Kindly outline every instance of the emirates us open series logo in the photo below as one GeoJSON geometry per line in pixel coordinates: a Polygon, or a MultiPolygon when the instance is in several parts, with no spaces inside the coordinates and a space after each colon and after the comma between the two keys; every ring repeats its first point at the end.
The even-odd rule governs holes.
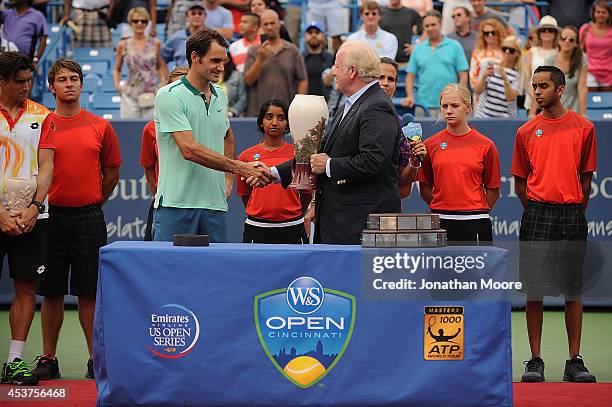
{"type": "Polygon", "coordinates": [[[256,296],[254,302],[255,325],[263,348],[271,362],[283,376],[301,388],[307,388],[318,382],[329,373],[337,364],[347,348],[354,328],[355,321],[356,301],[354,296],[337,290],[325,288],[314,278],[305,276],[297,278],[286,288],[277,289],[256,296]]]}
{"type": "Polygon", "coordinates": [[[167,304],[160,307],[158,311],[150,314],[148,333],[149,341],[146,345],[150,352],[159,357],[163,358],[176,359],[186,356],[196,345],[200,335],[200,325],[198,319],[192,311],[182,305],[174,304],[167,304]]]}

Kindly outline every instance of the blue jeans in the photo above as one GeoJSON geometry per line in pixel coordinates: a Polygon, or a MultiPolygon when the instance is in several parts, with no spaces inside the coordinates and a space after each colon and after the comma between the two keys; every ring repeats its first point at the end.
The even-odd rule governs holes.
{"type": "Polygon", "coordinates": [[[159,241],[173,241],[173,234],[206,234],[210,236],[210,241],[214,243],[227,242],[226,212],[206,209],[195,208],[193,209],[166,207],[159,206],[154,212],[153,219],[153,230],[154,240],[159,241]]]}

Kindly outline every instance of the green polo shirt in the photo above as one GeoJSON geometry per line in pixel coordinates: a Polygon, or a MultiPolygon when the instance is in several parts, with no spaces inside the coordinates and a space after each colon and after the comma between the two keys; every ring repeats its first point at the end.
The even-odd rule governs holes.
{"type": "Polygon", "coordinates": [[[227,112],[228,102],[225,92],[219,87],[211,84],[212,94],[210,104],[206,103],[205,96],[184,77],[161,88],[156,94],[154,116],[159,157],[159,178],[155,204],[156,208],[163,197],[163,207],[190,208],[201,208],[213,210],[226,211],[228,206],[225,194],[225,181],[223,172],[211,169],[184,159],[172,135],[173,132],[184,131],[191,131],[196,142],[220,154],[224,154],[224,139],[229,126],[227,112]]]}

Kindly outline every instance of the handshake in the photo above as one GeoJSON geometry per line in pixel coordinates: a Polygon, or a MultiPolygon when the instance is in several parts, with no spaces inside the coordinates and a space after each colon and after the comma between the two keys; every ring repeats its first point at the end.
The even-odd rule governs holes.
{"type": "MultiPolygon", "coordinates": [[[[254,162],[242,163],[239,173],[243,180],[251,187],[263,187],[273,182],[281,182],[280,177],[277,170],[273,173],[267,165],[260,161],[254,162]]],[[[310,164],[312,173],[316,175],[325,174],[327,162],[330,158],[327,154],[323,153],[310,155],[310,164]]]]}

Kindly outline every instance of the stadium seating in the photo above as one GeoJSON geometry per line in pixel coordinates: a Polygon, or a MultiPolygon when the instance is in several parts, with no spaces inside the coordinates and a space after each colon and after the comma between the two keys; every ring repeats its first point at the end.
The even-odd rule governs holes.
{"type": "Polygon", "coordinates": [[[589,93],[587,97],[587,113],[590,119],[597,119],[612,120],[612,92],[595,92],[593,93],[589,93]]]}
{"type": "Polygon", "coordinates": [[[110,70],[107,61],[91,61],[93,62],[82,63],[82,68],[84,75],[90,74],[95,74],[99,76],[99,77],[103,77],[110,73],[110,70]]]}
{"type": "Polygon", "coordinates": [[[116,94],[106,93],[95,93],[92,98],[92,105],[93,109],[119,109],[120,103],[120,96],[116,94]]]}

